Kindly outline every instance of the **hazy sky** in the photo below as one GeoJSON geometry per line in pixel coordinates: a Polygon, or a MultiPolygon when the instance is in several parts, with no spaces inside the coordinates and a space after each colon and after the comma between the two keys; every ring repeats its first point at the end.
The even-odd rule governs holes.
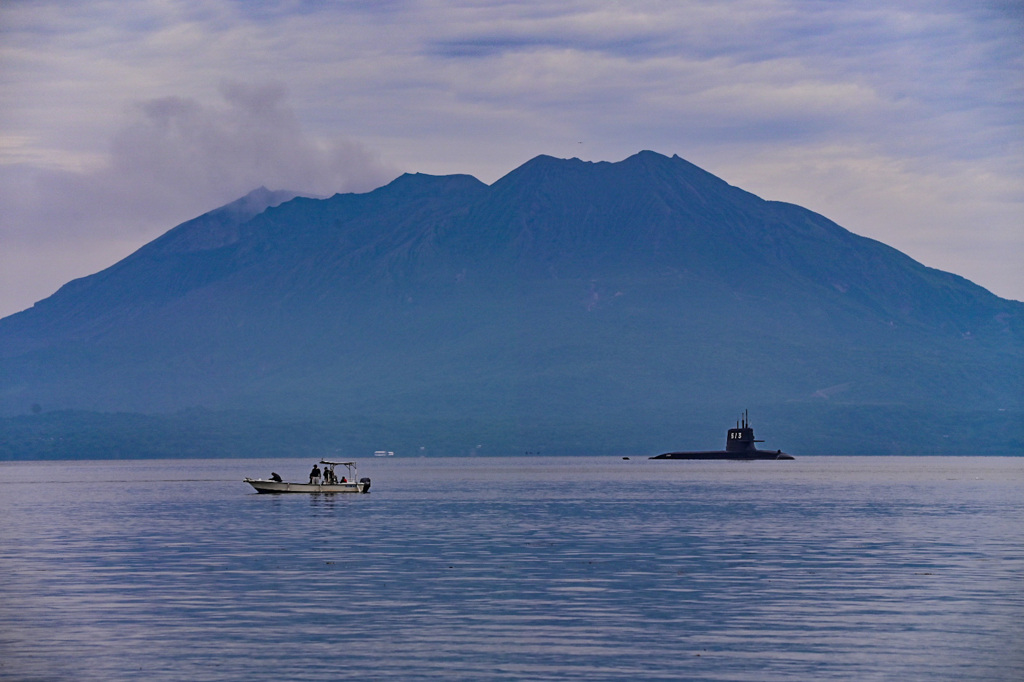
{"type": "Polygon", "coordinates": [[[102,269],[173,226],[262,186],[321,194],[374,189],[402,172],[469,173],[489,183],[538,154],[615,162],[643,149],[678,155],[759,196],[802,204],[857,233],[886,242],[928,265],[961,274],[1005,297],[1024,299],[1024,4],[1017,0],[777,0],[521,0],[513,1],[359,0],[336,2],[9,0],[0,3],[0,316],[26,308],[69,280],[102,269]]]}

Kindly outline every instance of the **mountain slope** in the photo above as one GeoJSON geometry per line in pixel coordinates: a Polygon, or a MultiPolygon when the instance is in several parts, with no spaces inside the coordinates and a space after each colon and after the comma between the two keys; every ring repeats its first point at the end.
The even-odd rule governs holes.
{"type": "Polygon", "coordinates": [[[31,408],[158,413],[192,408],[294,416],[320,424],[338,424],[338,439],[368,446],[391,432],[404,450],[485,447],[497,454],[544,448],[567,452],[646,451],[715,444],[732,415],[746,406],[771,418],[786,435],[779,448],[891,453],[912,450],[926,427],[945,436],[929,448],[1019,453],[1024,304],[1004,300],[957,276],[925,267],[884,244],[852,234],[823,217],[796,206],[762,200],[680,159],[642,152],[617,164],[537,157],[488,187],[470,176],[406,175],[371,193],[279,202],[259,194],[246,211],[220,209],[176,228],[106,271],[72,283],[33,308],[0,321],[0,406],[8,416],[31,408]],[[835,444],[823,422],[860,424],[853,443],[835,444]]]}

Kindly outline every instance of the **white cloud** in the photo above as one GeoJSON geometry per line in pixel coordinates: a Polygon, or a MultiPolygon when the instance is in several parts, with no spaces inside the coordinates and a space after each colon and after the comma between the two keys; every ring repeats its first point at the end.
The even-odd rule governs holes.
{"type": "MultiPolygon", "coordinates": [[[[171,96],[137,103],[122,126],[114,133],[107,155],[85,169],[53,168],[10,163],[0,168],[0,206],[0,232],[4,245],[0,259],[1,313],[13,312],[54,291],[64,281],[100,270],[176,224],[235,199],[259,186],[323,195],[372,189],[398,175],[364,147],[348,139],[318,140],[306,135],[286,103],[286,90],[280,85],[254,86],[229,81],[221,87],[222,101],[210,105],[188,98],[171,96]],[[51,271],[62,273],[58,282],[38,275],[51,271]]],[[[8,159],[29,156],[25,143],[16,139],[7,140],[8,159]]]]}
{"type": "MultiPolygon", "coordinates": [[[[279,85],[254,86],[228,81],[221,86],[222,101],[213,105],[182,97],[170,96],[137,103],[122,126],[114,134],[102,164],[84,170],[36,169],[34,190],[8,193],[18,195],[2,197],[6,203],[21,207],[27,222],[31,213],[47,216],[51,231],[65,236],[80,229],[71,218],[84,212],[105,219],[137,220],[146,225],[180,214],[186,219],[201,211],[226,203],[260,185],[326,196],[341,191],[367,191],[394,177],[396,172],[384,165],[361,144],[342,138],[327,141],[315,139],[305,133],[285,101],[285,89],[279,85]]],[[[5,228],[24,235],[24,230],[6,223],[5,228]]]]}

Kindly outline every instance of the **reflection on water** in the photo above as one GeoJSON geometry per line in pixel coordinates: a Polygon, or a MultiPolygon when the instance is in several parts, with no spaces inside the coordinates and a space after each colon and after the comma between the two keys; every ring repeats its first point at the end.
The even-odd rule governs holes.
{"type": "Polygon", "coordinates": [[[293,460],[0,464],[0,678],[45,680],[437,678],[450,679],[668,679],[747,680],[871,679],[1024,680],[1021,624],[1024,620],[1024,458],[804,458],[791,462],[658,462],[604,458],[428,459],[366,462],[374,487],[369,495],[256,495],[239,479],[274,469],[294,480],[304,476],[306,461],[293,460]]]}

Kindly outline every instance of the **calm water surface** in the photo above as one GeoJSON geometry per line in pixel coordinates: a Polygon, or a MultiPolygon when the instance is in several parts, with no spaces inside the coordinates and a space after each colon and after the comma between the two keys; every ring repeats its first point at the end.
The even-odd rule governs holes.
{"type": "Polygon", "coordinates": [[[256,495],[240,478],[279,472],[288,480],[303,480],[312,462],[301,460],[226,460],[0,464],[0,680],[304,680],[367,679],[1024,680],[1024,458],[803,458],[789,462],[698,462],[603,458],[363,459],[360,474],[374,479],[370,495],[256,495]]]}

